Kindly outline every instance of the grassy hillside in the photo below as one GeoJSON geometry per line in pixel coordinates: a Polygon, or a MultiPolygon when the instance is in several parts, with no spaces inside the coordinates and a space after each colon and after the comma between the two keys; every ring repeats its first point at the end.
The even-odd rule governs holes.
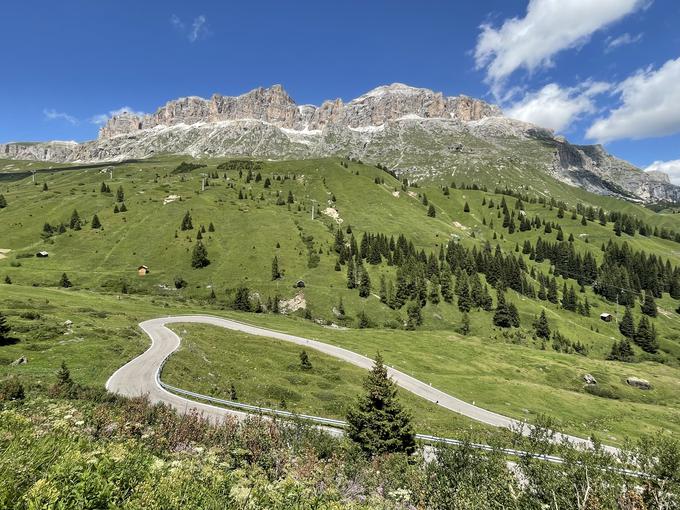
{"type": "MultiPolygon", "coordinates": [[[[198,160],[169,156],[114,166],[112,179],[104,166],[56,169],[36,174],[36,183],[20,173],[0,181],[0,190],[8,204],[0,214],[0,308],[9,318],[21,343],[0,348],[5,364],[32,348],[30,364],[0,370],[35,375],[52,371],[64,357],[74,364],[85,382],[102,383],[115,368],[147,345],[134,326],[139,319],[164,313],[203,310],[225,314],[233,303],[237,286],[247,285],[253,306],[280,297],[285,308],[293,298],[306,306],[287,316],[268,313],[244,314],[247,321],[305,334],[371,355],[380,349],[387,362],[457,396],[502,413],[532,421],[541,413],[554,416],[566,431],[586,434],[596,430],[613,442],[661,427],[678,432],[680,405],[677,397],[680,378],[680,318],[675,310],[679,303],[665,292],[657,301],[659,315],[653,319],[661,348],[653,355],[633,345],[636,363],[606,361],[613,342],[622,339],[616,322],[599,321],[600,312],[622,317],[624,308],[599,296],[589,284],[581,292],[574,278],[557,277],[558,303],[532,298],[508,288],[505,298],[519,309],[520,329],[493,326],[493,311],[471,310],[468,336],[460,335],[463,316],[456,304],[428,302],[422,310],[423,323],[414,331],[404,331],[408,306],[394,311],[379,300],[381,275],[393,283],[397,272],[395,265],[363,263],[372,284],[368,298],[347,287],[346,264],[336,271],[335,233],[339,227],[349,239],[348,226],[359,243],[365,232],[408,239],[417,252],[436,255],[451,242],[482,251],[486,243],[506,255],[522,256],[528,283],[538,289],[537,274],[551,275],[551,261],[537,262],[521,254],[524,241],[556,241],[556,233],[537,228],[511,233],[502,227],[501,200],[514,212],[516,198],[487,191],[450,187],[446,195],[440,183],[408,186],[376,167],[338,159],[260,162],[247,183],[247,170],[217,168],[226,160],[198,160]],[[585,355],[555,351],[552,341],[544,342],[534,336],[532,323],[543,309],[551,327],[572,342],[585,346],[585,355]],[[580,303],[587,297],[591,309],[589,317],[563,308],[560,303],[563,283],[575,287],[580,303]],[[42,236],[44,224],[68,226],[75,209],[82,221],[82,229],[42,236]],[[80,335],[67,336],[57,326],[71,316],[82,317],[87,325],[80,335]],[[200,269],[192,268],[192,255],[200,231],[210,264],[200,269]],[[624,382],[629,375],[650,380],[653,390],[636,390],[624,382]],[[207,165],[185,172],[175,170],[182,161],[207,165]],[[597,389],[583,387],[586,372],[597,377],[597,389]],[[272,280],[272,258],[276,256],[283,277],[272,280]],[[74,288],[56,291],[64,272],[74,288]],[[188,211],[194,228],[182,231],[180,225],[188,211]],[[356,329],[363,313],[372,328],[356,329]],[[151,268],[144,278],[136,273],[141,264],[151,268]],[[50,252],[46,259],[33,256],[39,250],[50,252]],[[95,213],[103,228],[91,228],[95,213]],[[41,316],[35,320],[27,316],[34,308],[41,316]],[[123,202],[116,200],[119,187],[124,191],[123,202]],[[105,357],[92,362],[91,351],[105,357]],[[207,186],[202,190],[203,173],[208,175],[207,186]],[[35,323],[47,331],[38,336],[35,323]],[[426,214],[431,203],[436,216],[426,214]],[[341,299],[346,314],[338,314],[341,299]],[[124,203],[127,211],[114,213],[124,203]],[[293,288],[302,279],[305,288],[293,288]],[[103,182],[111,192],[101,192],[103,182]]],[[[530,198],[554,198],[567,206],[561,219],[558,207],[532,200],[523,201],[526,216],[558,224],[578,255],[591,254],[599,265],[603,259],[602,244],[612,241],[680,265],[680,244],[651,235],[615,235],[613,223],[572,219],[571,207],[584,206],[625,213],[652,227],[680,230],[678,215],[656,213],[634,204],[593,195],[542,176],[539,191],[529,169],[513,187],[530,198]]],[[[18,171],[25,169],[22,163],[0,162],[0,171],[18,171]]],[[[310,401],[306,411],[324,413],[323,403],[310,401]]],[[[183,379],[187,388],[196,382],[197,372],[187,372],[183,379]]],[[[351,388],[336,389],[332,399],[351,393],[351,388]]],[[[642,315],[638,303],[632,311],[636,325],[642,315]]],[[[229,382],[229,366],[218,376],[229,382]]],[[[497,297],[489,285],[495,307],[497,297]]]]}

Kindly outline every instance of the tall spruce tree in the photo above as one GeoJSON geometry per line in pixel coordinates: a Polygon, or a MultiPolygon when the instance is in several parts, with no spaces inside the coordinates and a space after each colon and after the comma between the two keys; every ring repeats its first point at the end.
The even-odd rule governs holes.
{"type": "MultiPolygon", "coordinates": [[[[250,300],[250,291],[245,285],[241,285],[237,288],[234,300],[234,305],[233,305],[236,310],[249,312],[252,311],[252,306],[250,300]]],[[[278,313],[278,296],[276,296],[275,301],[276,305],[276,309],[275,313],[278,313]]]]}
{"type": "Polygon", "coordinates": [[[430,204],[428,208],[427,215],[428,217],[432,217],[432,218],[436,217],[436,212],[435,208],[433,204],[430,204]]]}
{"type": "Polygon", "coordinates": [[[349,259],[347,263],[347,288],[352,289],[356,288],[357,284],[356,281],[355,268],[353,260],[349,259]]]}
{"type": "Polygon", "coordinates": [[[378,352],[372,369],[364,382],[365,393],[348,412],[347,417],[348,426],[347,431],[348,438],[357,443],[367,456],[372,457],[388,453],[398,453],[402,452],[410,455],[415,452],[415,436],[411,423],[411,417],[398,401],[396,384],[389,378],[381,356],[378,352]]]}
{"type": "Polygon", "coordinates": [[[125,194],[122,186],[119,186],[116,193],[116,201],[120,203],[124,202],[125,196],[125,194]]]}
{"type": "Polygon", "coordinates": [[[204,268],[210,264],[206,247],[201,240],[198,240],[195,245],[192,254],[191,266],[196,269],[204,268]]]}
{"type": "Polygon", "coordinates": [[[640,318],[634,339],[635,343],[642,348],[645,352],[652,353],[656,353],[659,346],[656,331],[654,326],[645,315],[640,318]]]}
{"type": "Polygon", "coordinates": [[[69,227],[73,230],[81,230],[82,226],[81,220],[77,211],[77,210],[74,209],[71,216],[69,223],[69,227]]]}
{"type": "Polygon", "coordinates": [[[279,269],[278,258],[277,256],[274,256],[272,260],[271,269],[271,276],[273,281],[281,278],[281,274],[279,269]]]}
{"type": "Polygon", "coordinates": [[[68,277],[66,273],[63,273],[61,277],[59,282],[59,286],[63,288],[68,288],[72,287],[72,284],[68,277]]]}
{"type": "Polygon", "coordinates": [[[635,335],[635,327],[632,314],[630,308],[626,306],[623,317],[619,323],[619,330],[622,335],[628,339],[632,339],[635,335]]]}
{"type": "Polygon", "coordinates": [[[189,211],[186,211],[181,223],[180,230],[184,231],[193,229],[192,219],[189,211]]]}
{"type": "Polygon", "coordinates": [[[536,335],[538,337],[547,341],[550,337],[551,332],[547,318],[545,314],[545,310],[542,310],[540,315],[533,324],[536,335]]]}
{"type": "Polygon", "coordinates": [[[644,295],[644,300],[641,305],[641,309],[642,313],[650,317],[657,317],[657,307],[653,296],[650,291],[646,291],[644,295]]]}
{"type": "Polygon", "coordinates": [[[0,194],[0,209],[6,208],[8,204],[7,203],[6,199],[3,194],[0,194]]]}
{"type": "Polygon", "coordinates": [[[370,278],[367,271],[363,266],[359,266],[360,270],[359,289],[359,296],[365,298],[369,297],[371,290],[371,283],[370,278]]]}
{"type": "Polygon", "coordinates": [[[91,228],[94,229],[98,229],[102,228],[102,226],[97,214],[95,214],[92,219],[91,224],[91,228]]]}
{"type": "Polygon", "coordinates": [[[461,312],[470,312],[472,304],[467,274],[465,272],[461,272],[459,277],[457,278],[458,288],[458,307],[461,312]]]}

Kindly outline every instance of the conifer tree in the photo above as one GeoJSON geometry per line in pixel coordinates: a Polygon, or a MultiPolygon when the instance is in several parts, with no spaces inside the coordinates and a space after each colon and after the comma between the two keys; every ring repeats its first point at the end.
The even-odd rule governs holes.
{"type": "Polygon", "coordinates": [[[195,244],[192,254],[191,266],[196,269],[203,268],[209,265],[210,261],[208,257],[207,249],[200,239],[195,244]]]}
{"type": "Polygon", "coordinates": [[[311,370],[312,368],[312,364],[310,360],[308,355],[305,350],[302,350],[299,355],[300,361],[300,366],[302,370],[311,370]]]}
{"type": "Polygon", "coordinates": [[[443,271],[441,272],[440,279],[441,294],[444,301],[449,304],[453,303],[453,293],[451,287],[451,276],[450,271],[447,264],[446,264],[443,271]]]}
{"type": "Polygon", "coordinates": [[[622,335],[628,339],[632,339],[635,335],[635,327],[632,314],[630,308],[626,306],[623,317],[619,323],[619,330],[622,335]]]}
{"type": "Polygon", "coordinates": [[[549,324],[547,318],[545,314],[545,310],[542,310],[540,315],[534,323],[534,329],[537,337],[546,340],[550,339],[551,330],[550,332],[549,324]]]}
{"type": "Polygon", "coordinates": [[[467,274],[463,271],[457,279],[458,287],[458,307],[461,312],[468,312],[471,310],[472,302],[471,302],[469,286],[467,274]]]}
{"type": "Polygon", "coordinates": [[[628,339],[623,339],[617,342],[615,341],[612,346],[610,353],[607,357],[608,360],[613,360],[617,361],[630,362],[634,361],[634,352],[632,347],[628,339]]]}
{"type": "Polygon", "coordinates": [[[44,192],[49,190],[48,186],[46,182],[44,182],[42,187],[42,191],[44,192]]]}
{"type": "Polygon", "coordinates": [[[116,201],[120,203],[124,202],[125,194],[122,186],[119,186],[116,193],[116,201]]]}
{"type": "Polygon", "coordinates": [[[73,230],[81,230],[82,225],[81,222],[78,212],[74,209],[71,216],[69,224],[69,228],[73,230]]]}
{"type": "Polygon", "coordinates": [[[238,401],[238,398],[236,389],[234,383],[232,382],[230,386],[230,400],[233,401],[238,401]]]}
{"type": "Polygon", "coordinates": [[[180,230],[184,231],[193,229],[192,219],[189,211],[186,211],[181,223],[180,230]]]}
{"type": "Polygon", "coordinates": [[[101,186],[100,187],[100,193],[107,193],[108,191],[108,187],[105,182],[102,182],[101,186]]]}
{"type": "Polygon", "coordinates": [[[0,312],[0,345],[4,345],[10,342],[10,338],[11,328],[7,321],[5,316],[0,312]]]}
{"type": "Polygon", "coordinates": [[[273,281],[281,278],[281,274],[279,269],[278,260],[277,256],[274,256],[272,260],[271,269],[271,276],[273,281]]]}
{"type": "Polygon", "coordinates": [[[58,388],[63,390],[72,387],[74,383],[70,376],[70,372],[64,360],[62,362],[59,369],[56,375],[56,385],[58,388]]]}
{"type": "Polygon", "coordinates": [[[357,444],[367,456],[372,457],[388,453],[397,453],[402,452],[410,455],[415,452],[415,438],[409,414],[404,410],[397,398],[397,389],[395,384],[389,377],[379,352],[375,359],[374,365],[364,382],[365,393],[348,412],[347,417],[348,426],[347,433],[348,437],[357,444]]]}
{"type": "Polygon", "coordinates": [[[91,224],[92,229],[100,229],[102,226],[97,214],[95,214],[92,219],[91,224]]]}
{"type": "Polygon", "coordinates": [[[360,271],[359,292],[359,296],[365,298],[369,297],[371,290],[371,282],[367,270],[360,265],[361,270],[360,271]]]}
{"type": "Polygon", "coordinates": [[[466,202],[465,202],[463,210],[464,212],[468,213],[470,212],[470,208],[468,203],[466,202]]]}
{"type": "Polygon", "coordinates": [[[125,203],[122,203],[119,210],[122,213],[127,212],[128,209],[127,208],[125,203]]]}
{"type": "Polygon", "coordinates": [[[645,352],[652,353],[656,353],[658,349],[658,341],[654,325],[649,322],[648,317],[644,315],[640,318],[634,339],[635,343],[642,348],[645,352]]]}
{"type": "Polygon", "coordinates": [[[215,232],[215,228],[213,223],[211,221],[208,228],[208,232],[215,232]]]}
{"type": "Polygon", "coordinates": [[[646,291],[644,296],[644,300],[641,305],[641,309],[642,313],[650,317],[657,317],[657,307],[653,296],[650,291],[646,291]]]}
{"type": "MultiPolygon", "coordinates": [[[[237,310],[249,312],[253,310],[250,302],[250,292],[248,288],[241,284],[236,291],[234,302],[234,308],[237,310]]],[[[275,312],[273,313],[278,313],[278,296],[276,296],[275,303],[275,312]]]]}
{"type": "Polygon", "coordinates": [[[8,204],[3,194],[0,194],[0,209],[6,208],[8,204]]]}
{"type": "Polygon", "coordinates": [[[433,204],[430,204],[427,212],[427,216],[430,217],[434,218],[436,216],[436,212],[435,208],[433,204]]]}
{"type": "Polygon", "coordinates": [[[415,330],[417,326],[421,325],[423,320],[422,317],[422,308],[421,304],[419,300],[415,300],[410,303],[407,309],[407,315],[408,317],[407,322],[406,329],[411,330],[415,330]]]}
{"type": "Polygon", "coordinates": [[[347,288],[352,289],[356,288],[357,285],[356,282],[354,263],[351,258],[347,263],[347,288]]]}
{"type": "Polygon", "coordinates": [[[67,273],[63,273],[60,279],[59,286],[64,288],[68,288],[72,287],[72,283],[71,282],[66,274],[67,273]]]}
{"type": "Polygon", "coordinates": [[[115,204],[114,207],[113,212],[114,214],[118,214],[120,212],[117,204],[115,204]]]}

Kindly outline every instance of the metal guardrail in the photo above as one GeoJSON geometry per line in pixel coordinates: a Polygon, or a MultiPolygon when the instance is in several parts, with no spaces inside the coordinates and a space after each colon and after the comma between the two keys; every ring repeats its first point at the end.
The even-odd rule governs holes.
{"type": "MultiPolygon", "coordinates": [[[[253,405],[214,397],[175,387],[164,382],[160,379],[160,375],[168,358],[164,358],[155,375],[156,382],[158,386],[170,392],[183,395],[233,408],[260,414],[279,416],[290,419],[298,419],[330,427],[342,429],[349,425],[344,421],[311,415],[299,414],[287,411],[253,405]]],[[[456,446],[466,446],[471,448],[490,452],[494,451],[518,458],[532,458],[558,464],[566,463],[564,459],[557,456],[535,453],[478,443],[473,443],[461,440],[416,433],[415,439],[429,443],[456,446]]],[[[605,468],[614,472],[638,478],[650,478],[650,474],[623,468],[605,468]]]]}

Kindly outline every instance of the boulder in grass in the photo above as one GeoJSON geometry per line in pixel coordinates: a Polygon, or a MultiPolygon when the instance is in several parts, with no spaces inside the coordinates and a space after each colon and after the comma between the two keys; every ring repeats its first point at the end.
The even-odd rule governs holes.
{"type": "Polygon", "coordinates": [[[639,389],[648,390],[652,389],[652,385],[649,381],[635,377],[631,376],[626,379],[626,383],[631,386],[639,389]]]}
{"type": "Polygon", "coordinates": [[[597,383],[597,381],[593,375],[589,374],[585,374],[583,377],[584,380],[586,384],[591,385],[596,385],[597,383]]]}

